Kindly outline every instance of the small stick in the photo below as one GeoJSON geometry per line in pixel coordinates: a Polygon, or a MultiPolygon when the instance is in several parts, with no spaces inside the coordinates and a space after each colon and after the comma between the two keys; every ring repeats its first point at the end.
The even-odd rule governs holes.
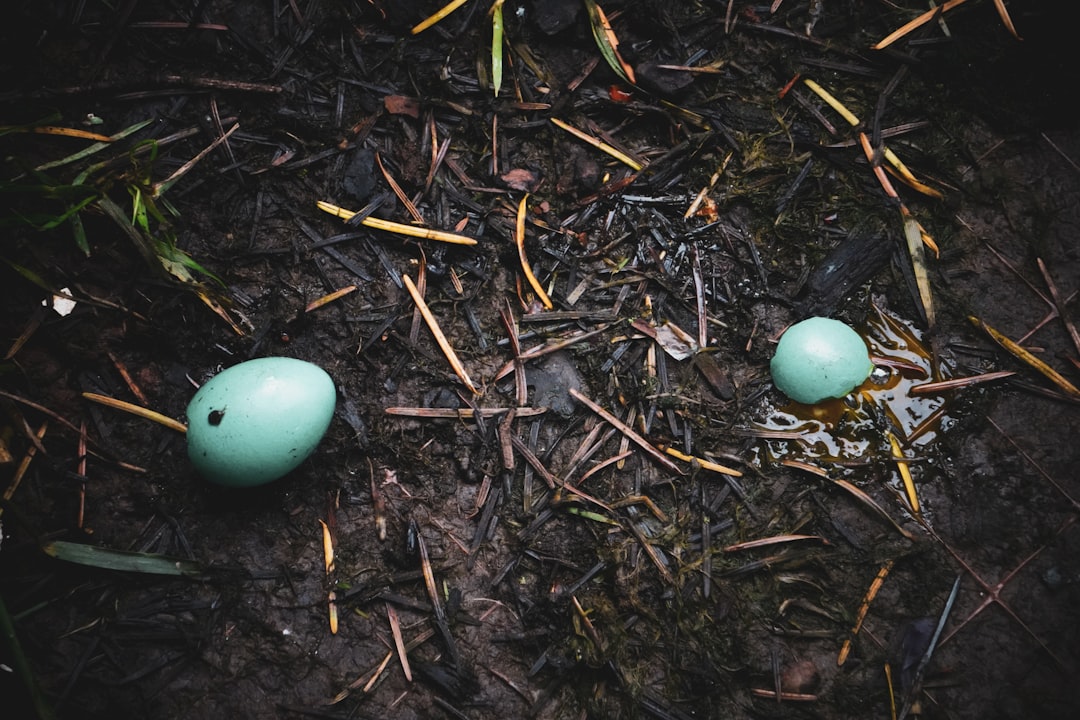
{"type": "Polygon", "coordinates": [[[571,596],[573,606],[581,622],[587,637],[591,640],[598,652],[603,652],[605,646],[603,641],[588,615],[576,597],[577,596],[571,596]]]}
{"type": "Polygon", "coordinates": [[[425,182],[424,195],[428,192],[433,181],[439,159],[440,150],[437,126],[435,120],[434,113],[427,113],[428,126],[427,130],[430,138],[430,159],[429,170],[425,182]]]}
{"type": "Polygon", "coordinates": [[[851,483],[843,479],[837,479],[832,482],[847,491],[870,508],[881,517],[891,524],[901,535],[910,540],[915,540],[914,535],[900,525],[876,502],[867,494],[859,488],[851,483]]]}
{"type": "Polygon", "coordinates": [[[986,248],[1019,279],[1027,285],[1038,297],[1042,299],[1056,316],[1056,307],[1052,300],[1045,295],[1038,287],[1021,273],[1019,269],[1006,257],[988,242],[984,242],[986,248]]]}
{"type": "Polygon", "coordinates": [[[127,386],[132,393],[143,405],[148,405],[149,402],[142,390],[134,381],[126,367],[111,351],[108,351],[108,355],[127,386]]]}
{"type": "Polygon", "coordinates": [[[438,344],[455,372],[467,388],[475,394],[481,393],[472,382],[453,348],[443,333],[437,321],[424,300],[413,281],[408,275],[403,275],[403,280],[406,287],[423,316],[438,344]]]}
{"type": "Polygon", "coordinates": [[[84,524],[86,489],[87,455],[87,438],[86,423],[84,419],[80,424],[80,430],[78,448],[78,466],[77,471],[82,480],[80,483],[79,500],[79,504],[77,518],[77,527],[83,530],[84,524]]]}
{"type": "Polygon", "coordinates": [[[895,436],[890,432],[885,433],[888,438],[892,455],[897,459],[896,464],[901,475],[911,510],[916,514],[921,513],[920,504],[910,469],[899,443],[895,436]]]}
{"type": "Polygon", "coordinates": [[[571,456],[567,463],[568,469],[563,472],[564,478],[570,478],[577,469],[580,464],[590,458],[599,448],[606,441],[607,437],[597,440],[605,430],[605,426],[601,423],[597,423],[588,433],[571,456]]]}
{"type": "Polygon", "coordinates": [[[915,385],[909,388],[909,393],[913,395],[932,395],[944,392],[968,387],[983,383],[999,380],[1016,375],[1015,371],[995,371],[973,376],[952,379],[915,385]]]}
{"type": "Polygon", "coordinates": [[[378,678],[380,677],[388,664],[393,657],[394,653],[391,652],[386,654],[384,659],[373,673],[370,679],[364,686],[362,690],[363,693],[368,693],[373,687],[378,678]]]}
{"type": "Polygon", "coordinates": [[[522,440],[515,435],[511,435],[511,442],[514,448],[519,452],[529,465],[542,477],[549,488],[553,490],[557,487],[563,486],[563,482],[550,472],[522,440]]]}
{"type": "Polygon", "coordinates": [[[891,33],[872,47],[875,51],[883,49],[922,26],[965,2],[967,0],[949,0],[939,7],[934,7],[891,33]]]}
{"type": "Polygon", "coordinates": [[[1050,366],[986,323],[975,316],[969,316],[969,321],[984,330],[995,341],[1011,354],[1027,363],[1050,380],[1075,400],[1080,398],[1080,390],[1050,366]]]}
{"type": "MultiPolygon", "coordinates": [[[[419,295],[426,296],[427,290],[427,264],[426,255],[421,248],[417,274],[416,286],[419,295]]],[[[420,328],[423,318],[419,307],[415,307],[411,323],[409,336],[409,341],[414,344],[418,341],[420,328]]]]}
{"type": "Polygon", "coordinates": [[[844,641],[837,659],[837,665],[842,666],[846,661],[852,646],[852,640],[859,632],[871,604],[882,586],[885,579],[894,565],[894,561],[890,559],[882,565],[868,589],[857,612],[856,620],[852,628],[849,638],[844,641]]]}
{"type": "Polygon", "coordinates": [[[905,720],[914,705],[920,691],[925,672],[935,651],[942,632],[950,614],[957,595],[962,575],[958,575],[954,582],[949,596],[943,609],[930,642],[917,667],[912,684],[908,691],[907,697],[897,720],[905,720]]]}
{"type": "MultiPolygon", "coordinates": [[[[38,443],[29,447],[14,474],[8,487],[3,493],[2,498],[5,503],[11,499],[21,482],[38,450],[38,446],[48,430],[48,421],[45,421],[34,435],[38,443]]],[[[0,515],[4,509],[0,506],[0,515]]]]}
{"type": "Polygon", "coordinates": [[[547,408],[520,407],[516,408],[503,407],[487,408],[462,408],[458,409],[446,408],[404,407],[389,407],[383,411],[388,415],[435,419],[472,419],[478,410],[486,416],[492,416],[513,411],[517,417],[533,417],[547,413],[547,408]]]}
{"type": "Polygon", "coordinates": [[[393,177],[386,169],[381,159],[380,153],[376,152],[375,155],[376,162],[381,172],[394,193],[405,207],[416,223],[420,224],[424,224],[424,220],[413,202],[408,197],[400,186],[393,177]]]}
{"type": "Polygon", "coordinates": [[[524,364],[520,359],[521,351],[518,327],[508,300],[505,305],[500,311],[513,356],[513,363],[515,374],[515,399],[519,406],[523,406],[528,402],[527,381],[524,364]]]}
{"type": "Polygon", "coordinates": [[[227,140],[229,136],[239,129],[239,123],[235,123],[229,130],[216,139],[208,146],[202,150],[191,159],[171,174],[168,178],[153,185],[153,197],[160,197],[199,162],[219,145],[227,140]]]}
{"type": "Polygon", "coordinates": [[[89,392],[83,392],[82,395],[85,399],[139,416],[157,423],[180,433],[187,433],[186,425],[153,410],[107,396],[89,392]]]}
{"type": "Polygon", "coordinates": [[[398,657],[407,681],[412,682],[412,674],[402,633],[399,619],[396,611],[390,603],[385,603],[388,618],[398,657]]]}
{"type": "Polygon", "coordinates": [[[635,537],[658,571],[664,581],[671,585],[675,585],[675,579],[654,546],[649,541],[642,531],[633,520],[629,520],[625,525],[635,537]]]}
{"type": "Polygon", "coordinates": [[[497,486],[492,489],[490,476],[486,476],[480,495],[486,495],[481,507],[480,518],[467,551],[466,568],[471,571],[477,558],[480,547],[484,540],[490,533],[496,520],[495,513],[501,502],[502,488],[497,486]]]}
{"type": "Polygon", "coordinates": [[[1075,161],[1047,136],[1045,132],[1039,134],[1045,142],[1046,141],[1075,171],[1080,172],[1080,165],[1075,161]]]}
{"type": "Polygon", "coordinates": [[[377,536],[380,541],[385,541],[387,534],[386,507],[385,499],[379,489],[375,480],[374,469],[370,458],[368,458],[370,482],[370,486],[377,536]]]}
{"type": "MultiPolygon", "coordinates": [[[[941,192],[922,183],[914,175],[893,151],[887,147],[882,146],[882,155],[896,171],[900,179],[915,190],[926,195],[939,199],[943,197],[941,192]]],[[[853,127],[860,125],[861,120],[843,105],[839,100],[812,79],[803,79],[804,84],[844,118],[853,127]]],[[[878,176],[884,186],[888,184],[882,179],[883,172],[878,176]]],[[[886,192],[890,192],[891,184],[886,188],[886,192]]],[[[895,197],[894,191],[889,197],[895,197]]],[[[874,164],[872,158],[870,163],[874,164]]]]}
{"type": "Polygon", "coordinates": [[[569,392],[573,397],[581,402],[612,425],[640,447],[663,467],[674,474],[681,476],[687,474],[671,461],[659,450],[640,435],[612,414],[574,388],[570,387],[569,392]]]}
{"type": "Polygon", "coordinates": [[[417,532],[417,543],[420,555],[421,568],[426,588],[434,610],[436,625],[442,636],[453,667],[461,668],[461,658],[455,641],[450,632],[445,612],[435,580],[427,548],[422,534],[417,532]]]}
{"type": "MultiPolygon", "coordinates": [[[[628,437],[624,435],[620,438],[619,455],[621,459],[617,461],[617,469],[622,470],[626,464],[626,460],[631,454],[629,448],[630,441],[628,437]]],[[[633,427],[637,419],[637,414],[638,410],[636,406],[633,406],[628,410],[626,422],[627,425],[633,427]]]]}
{"type": "MultiPolygon", "coordinates": [[[[920,225],[901,202],[900,209],[904,225],[904,232],[921,303],[928,326],[933,329],[936,321],[936,317],[931,286],[923,247],[929,237],[923,232],[920,225]]],[[[936,244],[931,244],[932,249],[937,250],[936,244]]],[[[880,166],[875,169],[880,171],[880,166]]]]}
{"type": "Polygon", "coordinates": [[[695,463],[704,469],[719,473],[737,477],[743,476],[742,472],[698,457],[685,454],[671,447],[667,447],[664,452],[685,462],[695,463]]]}
{"type": "MultiPolygon", "coordinates": [[[[900,525],[872,498],[858,487],[843,479],[830,480],[835,484],[848,492],[895,528],[901,535],[910,540],[914,540],[915,536],[900,525]]],[[[805,471],[830,481],[829,473],[822,469],[801,461],[791,460],[782,460],[781,465],[805,471]]]]}
{"type": "Polygon", "coordinates": [[[309,313],[315,310],[352,293],[359,289],[354,285],[350,285],[332,292],[317,299],[308,304],[305,308],[305,313],[309,313]]]}
{"type": "MultiPolygon", "coordinates": [[[[453,233],[433,229],[416,227],[369,216],[362,219],[360,224],[370,228],[412,237],[462,245],[476,245],[478,240],[453,233]]],[[[323,201],[316,202],[318,208],[343,220],[348,221],[358,213],[356,213],[323,201]]]]}
{"type": "Polygon", "coordinates": [[[613,464],[619,466],[626,459],[632,455],[631,450],[627,449],[621,451],[617,454],[595,465],[585,472],[577,482],[577,484],[582,484],[592,476],[613,464]]]}
{"type": "Polygon", "coordinates": [[[493,113],[492,120],[492,126],[491,130],[492,134],[492,146],[491,173],[492,177],[498,177],[499,173],[498,154],[498,137],[497,133],[498,129],[498,115],[493,113]]]}
{"type": "Polygon", "coordinates": [[[1003,0],[994,0],[994,3],[1002,22],[1013,37],[1018,40],[1021,40],[1008,12],[1003,0]]]}
{"type": "Polygon", "coordinates": [[[818,696],[814,694],[783,692],[778,694],[773,690],[758,688],[751,688],[750,692],[755,696],[765,698],[773,698],[784,701],[794,701],[809,702],[818,700],[818,696]]]}
{"type": "MultiPolygon", "coordinates": [[[[1017,343],[1022,345],[1044,326],[1058,317],[1057,308],[1052,306],[1046,315],[1038,322],[1023,336],[1017,340],[1017,343]]],[[[1074,291],[1069,297],[1063,301],[1066,305],[1076,297],[1078,291],[1074,291]]]]}
{"type": "MultiPolygon", "coordinates": [[[[607,323],[601,327],[562,339],[551,341],[545,344],[531,348],[521,353],[518,359],[525,361],[535,359],[556,352],[600,334],[612,327],[616,323],[607,323]]],[[[495,380],[500,380],[514,370],[516,359],[504,365],[496,375],[495,380]]]]}
{"type": "Polygon", "coordinates": [[[692,271],[694,284],[697,315],[698,334],[697,343],[699,350],[704,348],[708,345],[707,308],[704,287],[704,281],[701,263],[699,246],[696,242],[692,247],[692,271]]]}
{"type": "Polygon", "coordinates": [[[818,541],[826,545],[832,544],[824,537],[815,535],[787,534],[738,543],[723,548],[724,553],[769,546],[791,542],[811,540],[818,541]]]}
{"type": "Polygon", "coordinates": [[[520,263],[527,280],[543,304],[545,308],[549,310],[553,308],[553,304],[533,272],[527,259],[524,246],[525,234],[525,221],[528,193],[520,201],[517,213],[515,235],[515,242],[518,252],[520,263]]]}
{"type": "Polygon", "coordinates": [[[502,465],[504,470],[511,471],[515,470],[515,463],[511,438],[513,434],[513,425],[517,415],[516,410],[511,409],[499,424],[497,430],[497,434],[500,446],[502,465]]]}
{"type": "Polygon", "coordinates": [[[633,505],[642,504],[661,522],[665,523],[669,522],[669,518],[655,503],[652,499],[644,495],[631,495],[611,503],[611,508],[619,508],[633,505]]]}
{"type": "Polygon", "coordinates": [[[1080,334],[1066,311],[1065,305],[1052,278],[1049,273],[1043,260],[1038,257],[1037,262],[1039,267],[1058,312],[1058,316],[1066,328],[1073,342],[1075,348],[1080,352],[1080,334]]]}
{"type": "Polygon", "coordinates": [[[562,129],[581,140],[589,144],[625,164],[636,172],[642,170],[644,165],[616,148],[556,118],[551,118],[551,122],[562,129]]]}
{"type": "Polygon", "coordinates": [[[433,26],[465,4],[466,0],[452,0],[433,14],[416,25],[411,30],[411,34],[416,35],[433,26]]]}

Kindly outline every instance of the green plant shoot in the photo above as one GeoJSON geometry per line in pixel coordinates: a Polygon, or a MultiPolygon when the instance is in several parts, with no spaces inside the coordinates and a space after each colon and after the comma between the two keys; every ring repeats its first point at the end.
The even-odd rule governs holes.
{"type": "Polygon", "coordinates": [[[618,41],[603,11],[594,0],[584,0],[595,42],[606,62],[621,79],[632,85],[636,84],[633,68],[623,59],[617,49],[618,41]]]}
{"type": "Polygon", "coordinates": [[[492,9],[492,45],[491,49],[492,61],[492,79],[495,98],[498,97],[501,88],[503,73],[503,47],[504,25],[503,8],[505,0],[495,0],[492,9]]]}

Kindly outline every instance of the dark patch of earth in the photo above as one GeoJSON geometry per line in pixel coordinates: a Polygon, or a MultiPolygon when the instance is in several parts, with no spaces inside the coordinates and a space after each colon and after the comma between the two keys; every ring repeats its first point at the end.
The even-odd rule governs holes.
{"type": "MultiPolygon", "coordinates": [[[[629,63],[651,68],[652,93],[628,89],[600,59],[584,12],[520,2],[505,3],[509,58],[499,99],[491,92],[489,3],[471,2],[421,35],[408,30],[440,3],[307,2],[263,4],[215,1],[195,3],[15,3],[5,11],[2,123],[48,123],[115,133],[143,119],[154,122],[132,139],[162,141],[151,177],[160,182],[237,123],[240,127],[168,191],[179,246],[222,280],[240,336],[193,295],[148,265],[113,221],[84,212],[92,253],[83,257],[65,227],[34,234],[15,224],[4,227],[2,413],[5,488],[31,446],[27,436],[49,421],[42,449],[3,506],[0,591],[40,694],[59,717],[600,718],[889,717],[887,661],[902,704],[903,639],[936,623],[956,576],[960,589],[917,699],[926,718],[1074,718],[1080,658],[1080,551],[1077,405],[967,322],[971,314],[1023,342],[1075,383],[1077,349],[1053,307],[1036,261],[1042,258],[1072,316],[1080,277],[1080,134],[1065,101],[1075,21],[1068,3],[1011,4],[1023,43],[1009,37],[988,0],[957,10],[910,45],[875,54],[867,47],[926,8],[923,3],[786,2],[770,17],[768,4],[603,2],[629,63]],[[851,131],[803,85],[778,96],[797,71],[829,88],[874,128],[920,123],[888,141],[916,173],[945,194],[938,202],[901,186],[902,199],[943,250],[929,265],[939,320],[927,339],[951,375],[1015,369],[1016,377],[950,395],[951,427],[911,459],[926,526],[906,512],[896,466],[879,444],[856,466],[818,463],[829,476],[858,485],[914,536],[909,541],[830,481],[787,465],[751,462],[759,440],[740,432],[783,401],[767,377],[771,343],[806,303],[805,282],[833,248],[872,235],[893,249],[882,264],[830,302],[829,312],[859,325],[877,306],[926,330],[910,281],[900,213],[883,195],[851,131]],[[82,399],[87,390],[135,401],[118,368],[126,367],[154,410],[181,419],[195,385],[245,358],[280,354],[321,364],[339,385],[338,413],[315,456],[283,480],[241,493],[210,486],[191,470],[180,435],[82,399]],[[450,247],[345,225],[315,208],[318,199],[356,210],[388,190],[376,153],[430,226],[479,238],[476,248],[450,247]],[[433,420],[386,414],[387,407],[515,407],[514,377],[495,379],[512,357],[503,312],[515,318],[523,349],[597,331],[559,352],[526,364],[528,405],[552,408],[538,417],[433,420]],[[186,558],[211,568],[198,580],[91,569],[46,557],[39,548],[56,539],[186,558]],[[684,477],[656,463],[569,395],[572,386],[652,441],[743,470],[737,481],[683,464],[684,477]],[[672,322],[698,337],[695,274],[707,303],[711,384],[692,361],[669,357],[628,322],[672,322]],[[398,279],[426,270],[427,300],[482,393],[474,398],[457,381],[398,279]],[[526,254],[556,306],[545,315],[525,282],[512,240],[517,202],[529,186],[526,254]],[[648,163],[634,182],[629,169],[550,124],[553,117],[609,139],[648,163]],[[409,526],[427,545],[459,663],[437,629],[409,526]],[[842,667],[836,661],[868,588],[882,566],[891,567],[842,667]],[[81,299],[67,318],[40,310],[47,293],[17,267],[81,299]],[[511,436],[547,469],[603,504],[552,492],[511,436]],[[410,650],[412,682],[397,660],[387,613],[394,607],[410,650]],[[726,552],[735,543],[791,533],[826,539],[726,552]],[[80,478],[77,433],[25,399],[88,431],[91,455],[80,478]],[[325,573],[320,520],[332,528],[337,567],[325,573]],[[775,672],[812,700],[774,700],[775,672]],[[386,502],[387,539],[377,537],[372,485],[386,502]],[[307,303],[350,284],[358,290],[309,313],[307,303]],[[658,65],[710,67],[687,83],[658,65]],[[684,214],[703,188],[715,213],[684,214]],[[809,664],[820,680],[804,684],[784,670],[809,664]],[[337,595],[339,632],[328,630],[328,592],[337,595]],[[153,27],[158,21],[207,23],[209,27],[153,27]]],[[[76,139],[6,133],[3,183],[87,145],[76,139]]],[[[2,653],[5,717],[32,716],[10,641],[2,653]]],[[[112,156],[113,197],[125,204],[124,176],[149,162],[128,142],[112,156]]],[[[410,224],[403,205],[390,196],[375,215],[410,224]]],[[[5,193],[5,219],[20,211],[25,196],[5,193]]]]}

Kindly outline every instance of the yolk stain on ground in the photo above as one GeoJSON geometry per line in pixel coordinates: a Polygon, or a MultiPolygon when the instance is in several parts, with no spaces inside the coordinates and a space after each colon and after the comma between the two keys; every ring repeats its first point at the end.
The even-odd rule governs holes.
{"type": "Polygon", "coordinates": [[[764,419],[753,423],[751,434],[764,440],[755,460],[764,464],[787,460],[820,464],[862,464],[891,456],[886,432],[892,432],[910,454],[928,446],[953,424],[944,395],[912,395],[909,389],[919,384],[948,379],[948,368],[934,357],[918,329],[878,309],[859,332],[867,343],[875,369],[862,385],[846,397],[811,405],[794,402],[772,408],[764,419]]]}

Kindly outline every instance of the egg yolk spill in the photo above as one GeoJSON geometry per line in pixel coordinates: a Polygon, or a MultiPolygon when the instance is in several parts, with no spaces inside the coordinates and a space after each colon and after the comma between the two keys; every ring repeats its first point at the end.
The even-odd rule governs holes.
{"type": "Polygon", "coordinates": [[[918,330],[878,309],[860,334],[867,343],[875,368],[868,379],[847,397],[809,405],[794,402],[771,409],[765,419],[753,423],[748,434],[765,440],[754,451],[752,462],[763,464],[791,461],[818,464],[861,465],[871,461],[893,458],[887,433],[892,433],[909,452],[929,445],[955,422],[947,413],[945,397],[911,394],[910,389],[916,385],[948,379],[947,369],[935,361],[918,330]]]}

